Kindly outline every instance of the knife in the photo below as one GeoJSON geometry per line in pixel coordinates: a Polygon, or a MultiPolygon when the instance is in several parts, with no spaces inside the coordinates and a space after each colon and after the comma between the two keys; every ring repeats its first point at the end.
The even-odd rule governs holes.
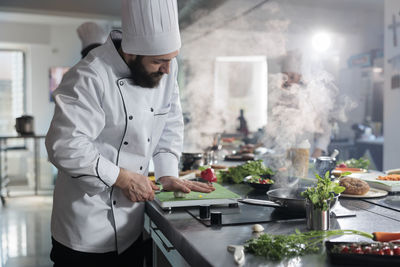
{"type": "Polygon", "coordinates": [[[254,199],[248,198],[244,198],[246,199],[239,199],[238,201],[243,203],[257,205],[269,206],[276,207],[281,207],[281,205],[272,201],[264,200],[254,199]]]}

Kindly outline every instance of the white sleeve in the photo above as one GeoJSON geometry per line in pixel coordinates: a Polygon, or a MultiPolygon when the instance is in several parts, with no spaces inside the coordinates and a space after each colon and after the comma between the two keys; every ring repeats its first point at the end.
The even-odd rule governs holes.
{"type": "Polygon", "coordinates": [[[84,190],[90,195],[94,195],[113,185],[118,177],[119,171],[119,167],[101,155],[94,144],[94,141],[102,131],[105,125],[105,115],[101,105],[104,87],[98,75],[93,69],[86,67],[78,70],[74,68],[65,74],[61,84],[53,94],[56,106],[53,118],[48,132],[46,138],[46,146],[50,161],[61,171],[66,173],[73,179],[78,179],[84,190]]]}
{"type": "Polygon", "coordinates": [[[178,169],[179,159],[181,154],[183,143],[183,128],[184,128],[182,111],[180,103],[179,92],[179,88],[177,83],[175,80],[175,86],[173,94],[171,100],[171,108],[168,114],[167,120],[163,131],[160,139],[157,145],[153,154],[153,159],[155,171],[155,176],[157,180],[161,177],[166,176],[172,176],[177,177],[179,176],[178,169]]]}

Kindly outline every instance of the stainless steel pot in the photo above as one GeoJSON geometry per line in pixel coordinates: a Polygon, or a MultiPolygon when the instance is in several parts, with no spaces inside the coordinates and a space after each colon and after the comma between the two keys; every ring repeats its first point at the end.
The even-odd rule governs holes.
{"type": "Polygon", "coordinates": [[[26,115],[16,118],[16,123],[15,128],[18,134],[23,135],[33,135],[34,133],[34,118],[31,116],[26,115]]]}

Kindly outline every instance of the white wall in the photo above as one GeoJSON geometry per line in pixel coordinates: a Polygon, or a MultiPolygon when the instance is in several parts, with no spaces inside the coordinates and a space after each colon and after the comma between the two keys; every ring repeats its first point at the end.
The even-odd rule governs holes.
{"type": "MultiPolygon", "coordinates": [[[[400,110],[400,88],[395,89],[391,89],[391,78],[393,74],[400,74],[399,61],[396,69],[387,61],[395,56],[400,57],[400,41],[398,37],[398,41],[397,46],[394,46],[393,41],[393,30],[388,30],[388,25],[392,24],[392,16],[394,15],[397,22],[400,22],[400,18],[399,14],[400,8],[400,1],[396,0],[385,0],[385,17],[384,32],[385,48],[384,52],[385,56],[385,69],[384,101],[384,162],[383,160],[384,169],[399,168],[400,166],[400,159],[399,155],[400,147],[400,122],[399,118],[400,110]]],[[[399,38],[400,32],[399,27],[397,30],[397,35],[399,38]]]]}
{"type": "MultiPolygon", "coordinates": [[[[80,56],[81,44],[76,32],[76,28],[82,23],[88,20],[83,19],[70,18],[51,16],[28,16],[36,20],[30,22],[25,19],[21,22],[11,21],[0,21],[0,48],[17,49],[23,49],[26,53],[26,85],[27,113],[33,115],[35,119],[35,133],[40,134],[46,134],[53,114],[54,107],[54,103],[50,102],[49,95],[49,68],[55,66],[72,66],[80,60],[80,56]]],[[[115,22],[111,21],[103,21],[89,20],[97,22],[107,29],[110,29],[115,22]]]]}

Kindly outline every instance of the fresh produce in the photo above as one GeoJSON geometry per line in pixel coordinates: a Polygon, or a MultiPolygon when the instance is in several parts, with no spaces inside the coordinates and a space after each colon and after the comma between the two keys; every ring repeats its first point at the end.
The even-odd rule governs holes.
{"type": "Polygon", "coordinates": [[[400,238],[400,233],[382,232],[374,232],[373,235],[373,240],[382,242],[386,242],[395,240],[399,240],[400,238]]]}
{"type": "MultiPolygon", "coordinates": [[[[372,239],[374,235],[355,230],[341,230],[319,231],[313,231],[301,233],[300,231],[296,230],[295,234],[285,235],[272,235],[264,233],[257,238],[253,238],[245,242],[245,251],[259,256],[263,256],[269,260],[273,260],[277,261],[287,257],[292,257],[315,253],[319,252],[324,239],[334,236],[352,234],[363,236],[372,239]]],[[[348,247],[346,251],[350,251],[348,247]]]]}
{"type": "Polygon", "coordinates": [[[174,197],[177,198],[185,198],[187,194],[183,192],[177,191],[175,192],[174,193],[174,197]]]}
{"type": "Polygon", "coordinates": [[[363,254],[382,255],[399,256],[400,254],[400,248],[397,244],[393,243],[355,243],[348,245],[349,244],[334,245],[331,250],[333,253],[344,254],[363,254]]]}
{"type": "Polygon", "coordinates": [[[246,176],[253,175],[259,175],[257,176],[264,175],[270,177],[276,174],[272,170],[264,165],[262,160],[255,161],[247,161],[245,164],[229,168],[228,171],[222,171],[222,170],[217,172],[217,177],[219,182],[234,183],[241,183],[246,176]]]}
{"type": "Polygon", "coordinates": [[[264,178],[258,175],[252,175],[247,177],[250,177],[245,181],[249,183],[266,184],[273,184],[274,182],[273,180],[266,178],[264,178]]]}
{"type": "Polygon", "coordinates": [[[361,157],[360,159],[356,159],[354,158],[344,161],[339,161],[337,165],[337,167],[342,168],[353,168],[368,169],[371,161],[365,158],[361,157]]]}
{"type": "MultiPolygon", "coordinates": [[[[329,172],[326,172],[324,179],[317,174],[315,175],[318,180],[316,186],[307,188],[306,191],[302,192],[301,195],[312,202],[314,206],[314,209],[320,209],[325,211],[328,210],[329,202],[334,199],[335,195],[343,192],[346,188],[331,180],[329,176],[329,172]]],[[[348,173],[344,173],[341,175],[348,175],[348,173]]]]}
{"type": "Polygon", "coordinates": [[[213,169],[212,168],[208,168],[202,171],[201,172],[201,178],[202,178],[207,181],[210,182],[217,182],[217,178],[215,174],[213,169]]]}

